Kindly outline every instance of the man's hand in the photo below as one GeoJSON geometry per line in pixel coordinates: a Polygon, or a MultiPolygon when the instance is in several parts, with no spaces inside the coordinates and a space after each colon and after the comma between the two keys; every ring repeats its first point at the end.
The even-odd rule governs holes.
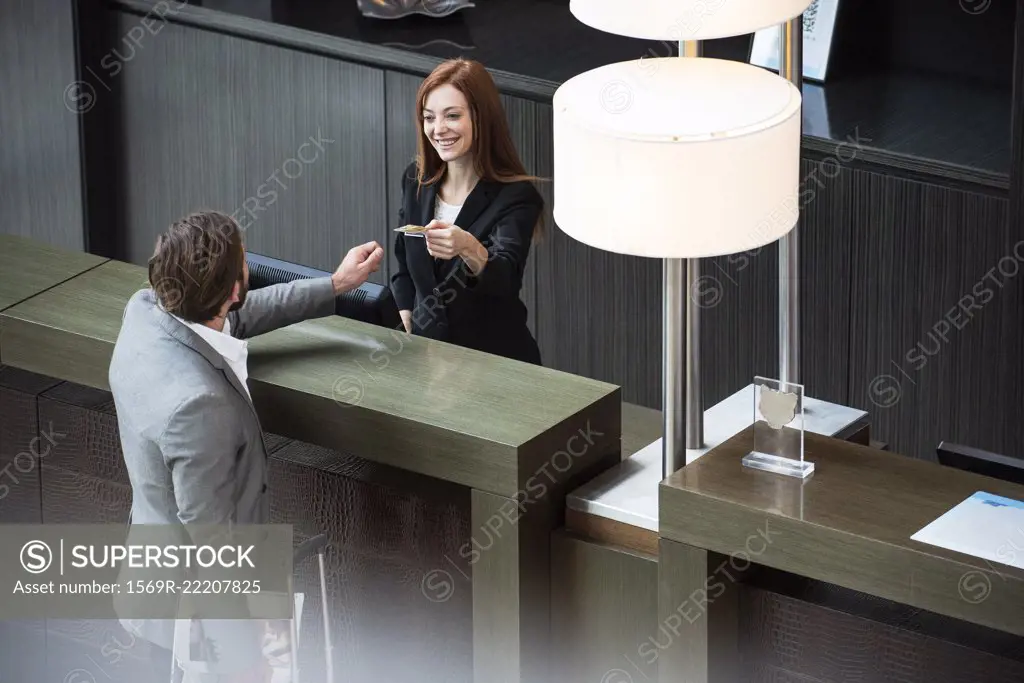
{"type": "Polygon", "coordinates": [[[408,333],[412,332],[412,310],[400,310],[399,312],[404,329],[408,333]]]}
{"type": "Polygon", "coordinates": [[[382,247],[374,241],[351,248],[331,278],[336,296],[352,290],[360,286],[368,279],[369,275],[378,270],[384,254],[382,247]]]}

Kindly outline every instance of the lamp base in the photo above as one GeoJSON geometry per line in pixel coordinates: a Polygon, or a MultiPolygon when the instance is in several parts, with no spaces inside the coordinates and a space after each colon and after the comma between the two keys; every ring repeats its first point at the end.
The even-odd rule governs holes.
{"type": "MultiPolygon", "coordinates": [[[[659,528],[659,484],[662,480],[663,446],[661,438],[645,444],[646,439],[636,440],[637,435],[650,433],[639,426],[640,411],[646,412],[650,409],[624,404],[623,417],[623,449],[633,453],[629,457],[566,495],[566,506],[570,509],[656,532],[659,528]]],[[[696,462],[709,451],[751,425],[753,402],[756,388],[752,383],[705,411],[705,449],[686,451],[687,464],[696,462]]],[[[810,397],[804,397],[807,432],[861,443],[854,435],[861,433],[868,423],[868,413],[863,410],[831,403],[810,397]]],[[[772,478],[758,474],[769,483],[772,478]]]]}
{"type": "Polygon", "coordinates": [[[802,460],[797,460],[755,451],[747,454],[742,460],[743,465],[751,468],[798,478],[806,478],[814,472],[814,463],[802,460]]]}

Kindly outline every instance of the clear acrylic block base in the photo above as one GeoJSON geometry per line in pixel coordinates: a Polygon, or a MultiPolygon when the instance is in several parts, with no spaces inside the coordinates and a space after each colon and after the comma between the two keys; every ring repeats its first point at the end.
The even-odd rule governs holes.
{"type": "Polygon", "coordinates": [[[743,457],[742,462],[744,466],[793,477],[805,478],[814,472],[814,464],[811,462],[792,459],[759,452],[752,452],[743,457]]]}
{"type": "Polygon", "coordinates": [[[754,380],[753,431],[753,442],[751,451],[741,459],[744,466],[768,472],[806,479],[814,470],[814,465],[804,459],[804,385],[757,376],[754,380]]]}

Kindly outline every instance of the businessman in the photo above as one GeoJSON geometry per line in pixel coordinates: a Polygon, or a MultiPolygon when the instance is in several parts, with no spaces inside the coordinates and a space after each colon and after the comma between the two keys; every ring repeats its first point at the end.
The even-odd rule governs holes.
{"type": "MultiPolygon", "coordinates": [[[[248,291],[248,271],[240,228],[233,218],[218,212],[197,212],[174,223],[158,239],[149,266],[149,287],[134,294],[127,305],[109,369],[109,385],[114,398],[123,453],[132,487],[132,525],[240,525],[269,523],[267,461],[259,420],[251,402],[247,384],[246,339],[299,321],[333,314],[335,297],[361,285],[379,267],[384,251],[375,241],[352,248],[332,275],[248,291]]],[[[215,642],[221,654],[212,672],[191,680],[243,683],[262,681],[267,674],[261,652],[262,624],[256,621],[201,621],[208,630],[202,639],[215,642]]],[[[167,669],[153,671],[158,680],[167,680],[175,621],[121,619],[134,635],[153,643],[167,669]]]]}

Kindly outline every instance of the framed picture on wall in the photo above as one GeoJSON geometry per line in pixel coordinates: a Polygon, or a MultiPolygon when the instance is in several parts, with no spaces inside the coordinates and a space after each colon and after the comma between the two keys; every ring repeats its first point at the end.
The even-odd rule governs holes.
{"type": "MultiPolygon", "coordinates": [[[[814,0],[803,14],[803,79],[823,82],[826,76],[830,51],[834,32],[839,0],[814,0]]],[[[757,31],[752,42],[750,62],[755,65],[777,71],[779,67],[779,55],[780,27],[776,26],[757,31]]]]}

